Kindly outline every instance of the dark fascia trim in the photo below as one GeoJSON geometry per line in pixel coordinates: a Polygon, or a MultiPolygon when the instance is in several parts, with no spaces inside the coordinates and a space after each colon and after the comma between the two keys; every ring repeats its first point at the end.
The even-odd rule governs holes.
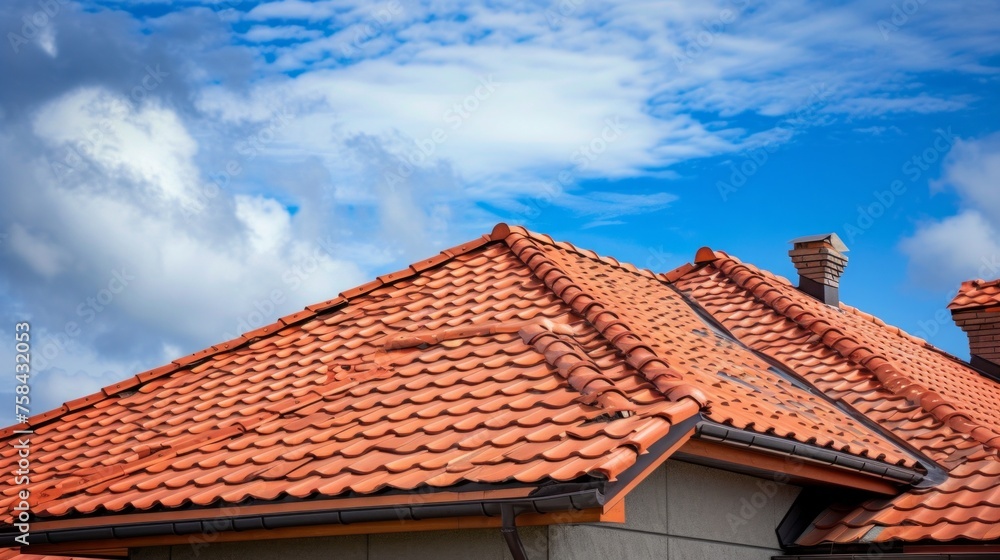
{"type": "Polygon", "coordinates": [[[1000,382],[1000,365],[992,361],[973,354],[970,359],[970,365],[982,375],[996,382],[1000,382]]]}
{"type": "Polygon", "coordinates": [[[788,456],[807,459],[888,480],[898,484],[913,485],[923,480],[924,475],[914,470],[875,461],[838,451],[808,445],[777,437],[750,432],[709,422],[702,422],[698,424],[695,437],[710,441],[715,441],[788,456]]]}
{"type": "MultiPolygon", "coordinates": [[[[136,523],[124,525],[107,525],[99,527],[32,532],[32,544],[58,544],[95,540],[193,534],[208,532],[239,531],[320,525],[391,521],[417,520],[454,517],[481,516],[500,517],[504,508],[510,508],[514,514],[531,513],[549,513],[589,509],[604,506],[603,482],[581,489],[579,484],[571,485],[569,490],[560,493],[555,485],[543,494],[521,498],[390,506],[296,513],[266,514],[169,522],[136,523]]],[[[15,540],[19,532],[0,533],[0,546],[8,547],[20,546],[15,540]]]]}
{"type": "Polygon", "coordinates": [[[820,545],[801,547],[797,546],[785,550],[785,554],[773,556],[773,560],[871,560],[875,558],[882,560],[995,560],[1000,557],[1000,541],[971,541],[964,538],[947,542],[924,541],[910,542],[895,541],[877,542],[831,543],[820,545]]]}
{"type": "Polygon", "coordinates": [[[701,412],[687,419],[672,425],[667,435],[651,445],[644,454],[639,455],[635,463],[618,476],[616,481],[607,484],[607,501],[612,502],[619,493],[629,486],[631,482],[653,463],[664,460],[663,456],[690,431],[705,421],[701,412]]]}

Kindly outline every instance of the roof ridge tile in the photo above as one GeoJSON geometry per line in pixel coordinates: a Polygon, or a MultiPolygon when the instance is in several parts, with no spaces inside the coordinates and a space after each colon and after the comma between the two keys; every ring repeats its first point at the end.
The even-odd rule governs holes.
{"type": "Polygon", "coordinates": [[[601,262],[613,267],[643,276],[658,278],[659,274],[647,268],[640,268],[631,263],[619,261],[613,257],[600,255],[594,251],[578,247],[570,242],[562,241],[555,241],[550,236],[530,231],[522,226],[510,225],[502,223],[497,225],[491,237],[495,240],[504,240],[510,235],[519,236],[542,243],[601,262]]]}
{"type": "MultiPolygon", "coordinates": [[[[532,235],[522,228],[508,229],[504,240],[512,252],[547,286],[574,311],[590,323],[626,358],[626,362],[634,367],[667,398],[674,401],[689,397],[702,408],[709,406],[708,398],[700,389],[685,382],[683,375],[672,368],[667,362],[650,350],[647,344],[603,304],[572,281],[559,266],[546,256],[535,244],[537,240],[555,246],[552,242],[532,235]],[[634,338],[634,342],[629,344],[624,341],[629,338],[634,338]],[[581,292],[569,296],[574,291],[581,292]]],[[[657,278],[652,272],[646,271],[651,277],[657,278]]]]}
{"type": "Polygon", "coordinates": [[[943,396],[908,378],[893,366],[889,359],[865,347],[862,342],[834,326],[827,320],[813,313],[769,283],[764,276],[751,267],[732,258],[726,257],[713,262],[714,266],[727,277],[758,300],[818,336],[821,342],[848,360],[858,364],[872,372],[877,380],[892,393],[899,395],[920,406],[934,417],[957,432],[964,433],[981,444],[994,449],[994,453],[1000,453],[1000,434],[971,420],[972,416],[947,401],[943,396]]]}
{"type": "Polygon", "coordinates": [[[580,402],[597,406],[610,412],[635,411],[637,407],[627,396],[626,392],[601,370],[586,353],[586,351],[571,339],[563,338],[556,332],[539,324],[525,325],[519,332],[524,343],[535,348],[538,352],[545,356],[547,362],[554,367],[570,386],[581,393],[580,402]],[[563,349],[555,348],[558,344],[566,347],[563,349]]]}
{"type": "Polygon", "coordinates": [[[924,339],[914,335],[895,325],[889,324],[878,317],[857,308],[841,302],[840,307],[844,312],[851,313],[882,327],[887,331],[926,349],[937,353],[949,359],[964,365],[968,365],[965,361],[945,350],[936,346],[924,339]]]}

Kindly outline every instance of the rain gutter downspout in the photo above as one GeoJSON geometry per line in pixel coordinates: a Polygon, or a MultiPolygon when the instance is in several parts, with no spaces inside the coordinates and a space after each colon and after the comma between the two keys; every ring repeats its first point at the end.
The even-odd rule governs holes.
{"type": "Polygon", "coordinates": [[[503,504],[501,507],[501,516],[502,520],[501,533],[510,551],[513,560],[527,560],[527,555],[516,527],[516,512],[513,504],[503,504]]]}

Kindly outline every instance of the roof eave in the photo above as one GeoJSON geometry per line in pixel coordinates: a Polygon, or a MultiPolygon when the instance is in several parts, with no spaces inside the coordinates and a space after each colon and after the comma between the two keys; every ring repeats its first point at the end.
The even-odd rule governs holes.
{"type": "MultiPolygon", "coordinates": [[[[386,501],[384,495],[368,501],[374,505],[364,506],[364,500],[325,500],[322,507],[295,511],[289,503],[229,508],[214,508],[184,512],[169,512],[42,521],[32,524],[31,545],[24,551],[31,553],[84,554],[89,550],[106,549],[113,544],[117,547],[132,547],[144,542],[189,542],[198,535],[240,534],[224,540],[242,540],[281,537],[282,530],[313,527],[340,527],[336,534],[421,530],[427,526],[415,522],[469,517],[492,518],[499,526],[502,506],[512,506],[517,514],[540,515],[597,510],[596,514],[603,513],[605,502],[605,482],[599,481],[588,484],[558,484],[543,488],[525,488],[523,492],[499,490],[448,494],[447,499],[434,499],[433,495],[412,495],[410,500],[386,501]],[[351,507],[337,507],[338,501],[356,504],[351,507]],[[372,526],[386,524],[379,530],[372,526]]],[[[0,533],[0,546],[18,546],[14,539],[21,533],[15,532],[0,533]]],[[[579,522],[578,516],[568,515],[565,522],[579,522]]],[[[296,505],[311,505],[305,501],[296,505]]]]}

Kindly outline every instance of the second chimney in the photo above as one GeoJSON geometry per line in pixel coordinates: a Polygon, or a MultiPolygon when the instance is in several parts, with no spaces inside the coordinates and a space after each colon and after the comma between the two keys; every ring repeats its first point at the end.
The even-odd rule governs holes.
{"type": "Polygon", "coordinates": [[[831,306],[839,306],[839,280],[849,259],[843,254],[849,250],[836,233],[800,237],[792,240],[793,249],[788,252],[799,273],[799,290],[831,306]]]}
{"type": "Polygon", "coordinates": [[[964,282],[953,300],[948,306],[957,325],[967,333],[970,345],[970,364],[994,378],[1000,380],[1000,279],[990,281],[976,280],[964,282]]]}

